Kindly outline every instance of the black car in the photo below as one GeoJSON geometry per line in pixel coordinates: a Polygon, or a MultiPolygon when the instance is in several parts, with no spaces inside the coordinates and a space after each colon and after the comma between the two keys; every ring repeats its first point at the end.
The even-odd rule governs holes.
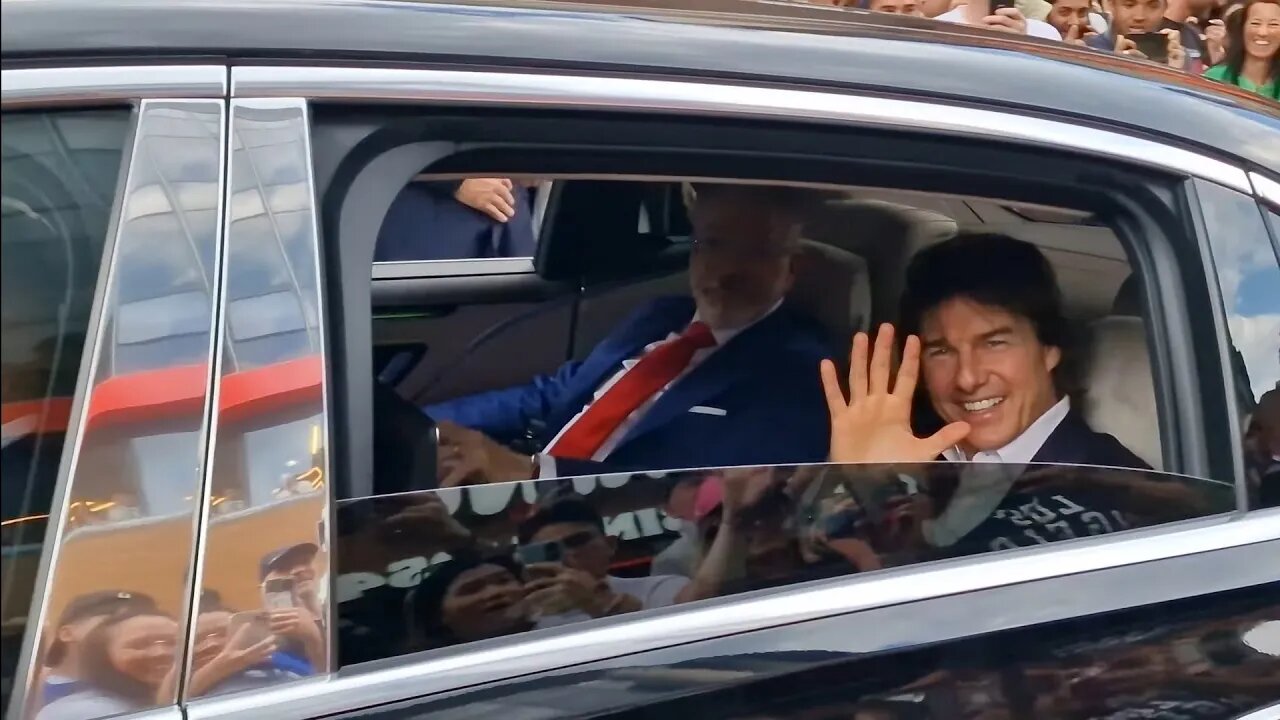
{"type": "MultiPolygon", "coordinates": [[[[355,0],[3,0],[3,45],[3,691],[6,718],[728,718],[975,719],[1280,718],[1280,105],[1139,60],[932,21],[800,4],[729,0],[702,9],[515,0],[501,4],[355,0]],[[911,260],[959,234],[1010,241],[1046,260],[1066,324],[1054,356],[1055,406],[1132,462],[1082,462],[1006,446],[983,456],[945,453],[934,462],[832,462],[817,359],[848,369],[851,337],[898,317],[911,260]],[[664,377],[648,359],[706,320],[708,298],[749,297],[765,265],[779,271],[756,315],[710,328],[664,377]],[[630,405],[606,398],[639,373],[652,385],[630,405]],[[590,439],[577,429],[597,405],[614,414],[590,439]],[[709,253],[739,264],[716,282],[704,281],[709,253]]],[[[923,388],[911,412],[917,430],[938,420],[923,388]]],[[[971,403],[975,414],[1004,402],[995,396],[971,403]]]]}

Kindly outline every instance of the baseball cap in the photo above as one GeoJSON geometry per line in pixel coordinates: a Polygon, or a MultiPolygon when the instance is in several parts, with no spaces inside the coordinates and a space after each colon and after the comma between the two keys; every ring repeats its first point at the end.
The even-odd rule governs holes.
{"type": "Polygon", "coordinates": [[[289,561],[298,562],[306,562],[311,560],[317,553],[319,549],[315,543],[306,542],[281,548],[264,555],[260,562],[260,580],[265,579],[271,570],[290,564],[289,561]]]}

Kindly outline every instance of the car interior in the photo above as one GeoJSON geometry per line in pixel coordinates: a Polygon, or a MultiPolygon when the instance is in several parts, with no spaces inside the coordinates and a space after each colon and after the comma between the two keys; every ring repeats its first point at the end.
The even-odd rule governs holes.
{"type": "MultiPolygon", "coordinates": [[[[485,261],[398,263],[394,277],[375,266],[372,296],[374,361],[377,378],[375,416],[375,494],[426,488],[419,479],[406,486],[408,463],[433,463],[430,421],[421,419],[420,407],[459,396],[521,384],[572,359],[581,359],[638,305],[659,297],[688,294],[686,265],[690,239],[686,206],[692,185],[683,177],[543,179],[536,204],[542,205],[537,254],[526,269],[511,273],[511,262],[489,275],[485,261]]],[[[834,359],[847,359],[852,333],[895,318],[905,266],[914,253],[961,230],[1004,233],[1037,245],[1053,264],[1076,335],[1070,389],[1092,427],[1112,434],[1157,470],[1162,464],[1152,375],[1141,301],[1142,287],[1113,231],[1080,211],[975,197],[875,188],[814,186],[814,201],[804,223],[802,256],[795,285],[785,302],[823,327],[834,359]]]]}

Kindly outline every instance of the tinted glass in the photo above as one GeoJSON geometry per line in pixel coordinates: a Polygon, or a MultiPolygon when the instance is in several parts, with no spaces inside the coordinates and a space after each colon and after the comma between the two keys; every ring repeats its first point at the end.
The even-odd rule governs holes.
{"type": "Polygon", "coordinates": [[[1231,510],[1234,502],[1231,485],[1152,472],[1079,466],[934,463],[917,466],[816,465],[688,471],[662,475],[630,474],[480,486],[349,501],[339,504],[338,551],[339,650],[344,664],[664,607],[719,596],[950,558],[1070,540],[1231,510]]]}
{"type": "Polygon", "coordinates": [[[0,530],[0,605],[3,609],[0,676],[0,708],[7,706],[30,605],[82,357],[91,308],[129,124],[129,111],[125,110],[5,114],[2,121],[3,150],[0,241],[2,365],[3,441],[0,451],[3,526],[0,530]]]}
{"type": "Polygon", "coordinates": [[[1280,422],[1280,264],[1262,212],[1253,199],[1209,183],[1202,183],[1199,188],[1231,340],[1230,359],[1235,388],[1235,399],[1244,435],[1245,471],[1252,507],[1280,507],[1280,422]]]}

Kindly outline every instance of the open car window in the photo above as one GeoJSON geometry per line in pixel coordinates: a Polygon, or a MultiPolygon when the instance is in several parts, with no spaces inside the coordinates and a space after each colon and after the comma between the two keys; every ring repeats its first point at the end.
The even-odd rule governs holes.
{"type": "Polygon", "coordinates": [[[713,468],[654,474],[617,474],[465,487],[344,501],[338,505],[337,544],[339,651],[343,665],[653,610],[718,597],[875,572],[885,569],[1092,537],[1234,510],[1232,485],[1159,472],[1091,466],[938,462],[916,465],[813,465],[713,468]]]}

